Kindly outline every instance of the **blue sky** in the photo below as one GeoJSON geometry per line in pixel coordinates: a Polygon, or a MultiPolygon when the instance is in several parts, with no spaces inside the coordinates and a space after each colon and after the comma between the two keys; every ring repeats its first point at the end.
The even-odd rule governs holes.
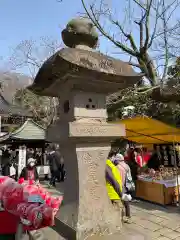
{"type": "Polygon", "coordinates": [[[0,42],[1,40],[0,49],[1,53],[6,54],[8,53],[8,47],[13,46],[17,44],[24,39],[34,38],[37,39],[43,35],[51,35],[55,37],[60,37],[60,26],[64,26],[70,18],[76,15],[77,11],[81,11],[81,5],[76,3],[73,7],[69,5],[70,1],[66,0],[61,4],[56,2],[56,0],[15,0],[17,1],[9,0],[1,0],[0,7],[0,25],[1,33],[0,42]]]}
{"type": "MultiPolygon", "coordinates": [[[[0,32],[1,30],[0,39],[0,65],[1,67],[11,54],[12,50],[20,43],[24,40],[33,39],[37,41],[43,36],[49,36],[53,39],[61,39],[61,31],[65,26],[69,20],[77,16],[79,12],[84,12],[80,0],[63,0],[60,4],[55,0],[0,0],[0,32]]],[[[111,0],[112,4],[115,10],[115,15],[117,18],[122,20],[124,6],[127,0],[111,0]]],[[[106,52],[111,53],[119,51],[113,48],[111,44],[106,41],[101,39],[100,44],[100,48],[102,52],[106,52]]],[[[135,39],[138,40],[137,30],[133,28],[135,39]]],[[[122,60],[127,59],[124,55],[120,55],[116,54],[115,56],[121,58],[122,60]]],[[[138,12],[133,10],[136,14],[134,15],[138,16],[138,12]]],[[[110,31],[114,33],[114,29],[111,28],[110,31]]]]}
{"type": "Polygon", "coordinates": [[[79,12],[83,12],[81,4],[79,0],[65,0],[61,3],[59,3],[55,0],[1,0],[0,5],[0,29],[1,33],[0,36],[0,56],[6,59],[9,55],[12,49],[18,45],[21,41],[32,38],[38,41],[41,36],[50,36],[55,39],[61,39],[61,31],[65,26],[70,19],[77,16],[79,12]],[[75,2],[75,4],[72,3],[75,2]]]}
{"type": "MultiPolygon", "coordinates": [[[[80,0],[64,0],[60,3],[55,0],[0,0],[0,32],[1,30],[0,39],[0,64],[1,68],[11,54],[13,49],[20,43],[24,40],[33,39],[37,41],[43,36],[49,36],[53,39],[61,39],[61,31],[65,26],[69,20],[77,16],[79,12],[83,12],[82,4],[81,4],[80,0]]],[[[101,50],[106,53],[110,44],[105,43],[104,40],[101,40],[101,50]]]]}
{"type": "Polygon", "coordinates": [[[61,30],[71,18],[76,16],[76,13],[82,11],[80,1],[73,0],[66,0],[61,3],[57,3],[56,0],[1,0],[0,5],[0,27],[1,31],[0,38],[0,56],[6,59],[9,55],[12,49],[18,45],[21,41],[32,38],[38,40],[42,36],[51,36],[55,39],[60,39],[61,35],[61,30]],[[70,4],[71,1],[76,1],[76,4],[70,4]]]}

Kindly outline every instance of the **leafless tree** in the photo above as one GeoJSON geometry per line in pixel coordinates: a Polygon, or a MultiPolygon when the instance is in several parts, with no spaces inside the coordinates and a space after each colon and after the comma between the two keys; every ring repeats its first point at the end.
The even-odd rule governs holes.
{"type": "Polygon", "coordinates": [[[179,33],[180,25],[176,18],[177,14],[180,9],[180,0],[125,0],[120,2],[116,0],[112,1],[102,0],[81,0],[87,17],[92,21],[102,35],[114,45],[118,53],[122,52],[128,56],[129,60],[128,62],[133,66],[140,69],[141,72],[145,73],[147,79],[148,79],[151,86],[155,86],[157,84],[157,80],[161,77],[161,81],[166,77],[169,60],[172,56],[171,48],[174,46],[176,39],[172,37],[175,31],[179,33]]]}
{"type": "MultiPolygon", "coordinates": [[[[32,81],[33,81],[39,69],[45,61],[51,56],[60,48],[61,44],[57,41],[52,38],[48,37],[41,37],[40,41],[35,41],[31,39],[23,41],[15,47],[9,60],[10,65],[10,69],[18,71],[28,72],[26,73],[31,77],[32,81]]],[[[17,92],[16,99],[23,105],[29,108],[35,117],[35,118],[40,120],[46,126],[56,119],[57,115],[57,110],[58,100],[57,98],[41,97],[31,93],[28,89],[24,89],[17,92]]]]}
{"type": "Polygon", "coordinates": [[[51,56],[60,48],[61,44],[57,41],[52,38],[48,37],[41,37],[39,41],[36,41],[32,39],[26,40],[23,41],[16,46],[12,51],[11,58],[10,56],[9,62],[12,70],[19,70],[27,72],[27,74],[31,76],[33,80],[37,72],[44,62],[46,60],[51,56]]]}

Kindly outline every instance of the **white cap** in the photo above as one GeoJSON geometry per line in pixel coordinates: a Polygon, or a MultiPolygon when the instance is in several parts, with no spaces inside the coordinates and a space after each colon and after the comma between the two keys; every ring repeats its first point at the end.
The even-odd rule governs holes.
{"type": "Polygon", "coordinates": [[[117,155],[116,153],[115,159],[120,161],[124,161],[124,156],[122,154],[118,153],[117,155]]]}
{"type": "Polygon", "coordinates": [[[32,161],[34,164],[35,160],[36,159],[31,158],[30,157],[27,161],[28,166],[32,161]]]}

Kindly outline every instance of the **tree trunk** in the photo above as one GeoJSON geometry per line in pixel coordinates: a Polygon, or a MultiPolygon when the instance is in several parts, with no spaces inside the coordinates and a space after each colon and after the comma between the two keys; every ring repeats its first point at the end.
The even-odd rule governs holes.
{"type": "Polygon", "coordinates": [[[155,86],[156,84],[157,71],[156,71],[153,61],[147,52],[145,52],[145,53],[141,55],[138,59],[138,63],[139,61],[141,71],[145,73],[151,85],[151,86],[155,86]]]}

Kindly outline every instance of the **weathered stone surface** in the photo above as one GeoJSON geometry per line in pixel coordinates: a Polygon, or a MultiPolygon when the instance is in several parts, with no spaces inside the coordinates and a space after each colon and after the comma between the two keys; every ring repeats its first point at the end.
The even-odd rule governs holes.
{"type": "Polygon", "coordinates": [[[29,87],[29,89],[40,95],[55,96],[61,96],[62,87],[64,91],[65,85],[75,85],[76,88],[82,90],[88,90],[92,88],[94,92],[100,92],[104,91],[108,93],[112,93],[121,89],[132,86],[140,80],[144,76],[141,74],[135,73],[131,67],[127,64],[119,60],[104,55],[98,52],[93,52],[82,49],[64,48],[59,51],[44,63],[42,67],[39,71],[34,81],[33,85],[29,87]],[[79,82],[76,82],[77,78],[79,78],[79,82]],[[99,85],[102,80],[103,84],[99,85]]]}
{"type": "Polygon", "coordinates": [[[156,239],[158,240],[169,240],[169,238],[162,236],[158,238],[156,239]]]}
{"type": "Polygon", "coordinates": [[[87,46],[91,48],[95,48],[97,47],[98,39],[98,34],[95,27],[91,21],[89,19],[85,18],[75,18],[77,19],[73,19],[68,23],[66,27],[62,32],[62,38],[64,42],[66,45],[67,46],[71,48],[75,47],[80,44],[83,45],[87,46]]]}
{"type": "Polygon", "coordinates": [[[33,84],[30,89],[39,95],[56,96],[60,96],[59,113],[59,119],[47,130],[47,140],[58,143],[64,160],[67,173],[67,177],[64,188],[64,203],[60,210],[56,223],[65,238],[83,240],[92,235],[100,236],[118,232],[122,226],[121,213],[122,209],[115,209],[108,197],[106,188],[105,175],[105,169],[106,161],[110,148],[110,141],[118,136],[125,135],[124,127],[118,124],[116,125],[107,124],[106,121],[107,114],[106,109],[106,95],[110,93],[126,87],[133,86],[144,75],[135,73],[131,66],[123,62],[92,50],[91,48],[95,47],[98,39],[93,26],[89,21],[82,19],[77,19],[70,22],[62,33],[63,39],[66,45],[70,47],[62,49],[55,54],[43,64],[38,73],[33,84]]]}
{"type": "Polygon", "coordinates": [[[102,124],[86,123],[82,124],[80,121],[80,123],[74,122],[76,123],[72,122],[74,123],[70,123],[69,126],[70,137],[114,137],[125,136],[125,126],[123,125],[122,124],[120,129],[120,125],[115,124],[101,123],[102,124]]]}
{"type": "Polygon", "coordinates": [[[119,124],[107,124],[106,122],[105,93],[95,94],[91,91],[84,94],[76,89],[71,89],[69,92],[67,91],[61,95],[59,110],[60,119],[47,131],[47,138],[49,141],[58,142],[60,149],[65,161],[65,165],[67,172],[67,177],[64,188],[64,204],[60,210],[56,224],[58,225],[58,219],[62,225],[58,227],[61,228],[62,235],[69,239],[78,239],[83,240],[88,236],[94,234],[97,236],[106,235],[120,231],[122,223],[121,220],[121,210],[114,209],[107,195],[105,176],[105,164],[110,148],[110,140],[124,134],[124,127],[119,124]],[[68,111],[64,111],[64,104],[68,101],[70,107],[69,107],[68,111]],[[72,230],[67,230],[68,228],[72,230]]]}
{"type": "Polygon", "coordinates": [[[89,92],[93,86],[93,92],[100,92],[104,91],[107,93],[111,93],[123,88],[133,86],[145,75],[136,73],[130,65],[124,62],[101,53],[97,51],[93,51],[92,48],[95,48],[98,40],[98,36],[93,25],[89,20],[81,18],[71,20],[62,32],[62,36],[65,44],[71,48],[63,48],[47,60],[40,69],[35,79],[33,84],[29,89],[41,95],[60,96],[61,94],[60,89],[66,85],[70,78],[71,85],[75,85],[76,89],[80,89],[84,91],[86,88],[89,92]],[[77,82],[77,77],[80,82],[77,82]],[[102,82],[102,84],[98,83],[102,82]]]}
{"type": "Polygon", "coordinates": [[[170,239],[177,239],[175,238],[180,237],[180,233],[178,232],[172,231],[174,232],[169,232],[163,235],[169,238],[170,239]]]}
{"type": "Polygon", "coordinates": [[[106,187],[104,174],[105,172],[105,165],[106,157],[110,149],[110,146],[104,146],[96,144],[95,143],[93,147],[88,144],[79,145],[74,144],[68,145],[68,148],[61,148],[61,152],[66,158],[66,163],[67,175],[72,177],[67,178],[65,182],[64,189],[64,205],[60,211],[58,218],[67,225],[72,227],[72,228],[76,229],[78,235],[76,239],[85,239],[86,235],[97,234],[109,233],[118,231],[121,227],[121,212],[114,209],[107,196],[107,192],[106,187]]]}
{"type": "Polygon", "coordinates": [[[176,231],[180,233],[180,227],[179,227],[175,229],[176,231]]]}

